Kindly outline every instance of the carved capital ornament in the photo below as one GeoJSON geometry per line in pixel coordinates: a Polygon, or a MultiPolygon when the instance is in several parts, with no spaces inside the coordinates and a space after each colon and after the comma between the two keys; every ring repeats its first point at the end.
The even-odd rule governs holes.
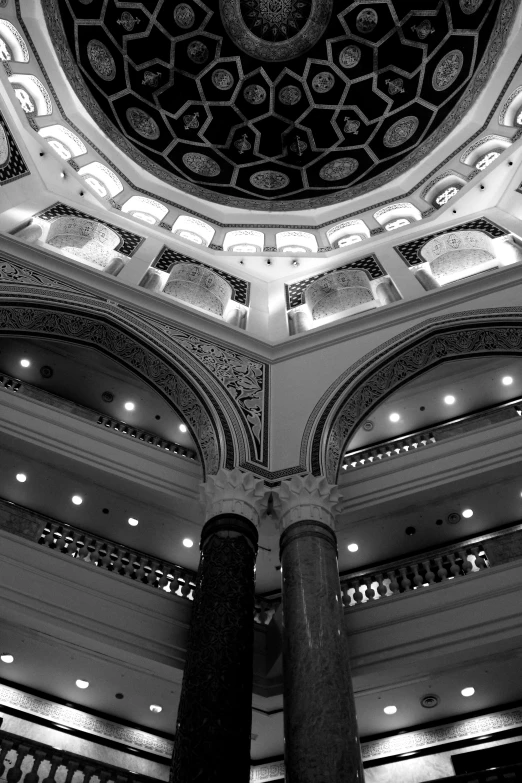
{"type": "Polygon", "coordinates": [[[242,516],[258,527],[262,515],[267,507],[270,491],[265,485],[263,480],[255,477],[252,473],[242,471],[237,468],[230,470],[222,468],[214,475],[209,475],[206,481],[200,485],[201,490],[200,495],[202,502],[205,506],[205,521],[224,514],[232,514],[242,516]]]}
{"type": "Polygon", "coordinates": [[[292,524],[303,521],[312,521],[322,523],[335,530],[335,517],[342,495],[337,485],[331,484],[324,477],[307,474],[303,476],[294,476],[290,479],[282,482],[280,486],[273,490],[274,506],[279,518],[282,530],[286,530],[292,524]]]}

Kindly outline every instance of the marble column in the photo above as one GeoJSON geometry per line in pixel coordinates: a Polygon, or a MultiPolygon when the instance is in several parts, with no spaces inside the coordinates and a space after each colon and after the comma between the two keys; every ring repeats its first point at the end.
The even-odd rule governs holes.
{"type": "Polygon", "coordinates": [[[279,519],[283,529],[280,541],[283,605],[283,655],[286,783],[363,783],[364,779],[357,727],[337,560],[337,544],[334,529],[334,508],[341,496],[336,487],[328,484],[324,478],[309,475],[285,481],[276,490],[279,519]]]}
{"type": "Polygon", "coordinates": [[[200,546],[201,553],[176,730],[171,783],[248,783],[250,774],[251,718],[252,714],[254,581],[258,534],[259,515],[266,506],[269,494],[262,481],[236,469],[232,471],[222,469],[214,476],[210,476],[202,487],[207,521],[202,532],[200,546]]]}

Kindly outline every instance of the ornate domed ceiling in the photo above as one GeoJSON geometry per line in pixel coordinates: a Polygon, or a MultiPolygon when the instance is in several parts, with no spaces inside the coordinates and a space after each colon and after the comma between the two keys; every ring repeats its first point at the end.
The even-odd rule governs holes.
{"type": "Polygon", "coordinates": [[[204,0],[122,2],[118,0],[42,0],[48,27],[61,63],[80,99],[104,132],[139,165],[178,188],[218,203],[264,210],[303,209],[343,201],[386,183],[423,158],[462,118],[489,76],[502,48],[516,9],[515,0],[379,0],[370,3],[335,0],[204,0]]]}

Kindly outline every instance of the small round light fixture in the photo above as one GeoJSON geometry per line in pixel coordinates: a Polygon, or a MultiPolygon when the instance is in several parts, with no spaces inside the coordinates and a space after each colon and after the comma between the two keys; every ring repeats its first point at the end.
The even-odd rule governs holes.
{"type": "Polygon", "coordinates": [[[135,405],[133,402],[129,401],[124,404],[124,406],[125,410],[129,411],[133,411],[135,409],[135,405]]]}
{"type": "Polygon", "coordinates": [[[0,660],[4,663],[9,664],[14,662],[14,656],[10,654],[5,653],[1,655],[0,656],[0,660]]]}
{"type": "Polygon", "coordinates": [[[131,517],[128,520],[128,524],[131,526],[136,526],[139,524],[139,520],[135,518],[131,517]]]}
{"type": "Polygon", "coordinates": [[[27,478],[27,475],[23,473],[17,473],[16,476],[16,480],[21,483],[22,483],[26,482],[27,478]]]}
{"type": "Polygon", "coordinates": [[[455,403],[456,399],[453,395],[446,395],[444,398],[444,403],[448,405],[451,405],[455,403]]]}
{"type": "Polygon", "coordinates": [[[162,712],[162,708],[161,706],[156,704],[152,704],[149,709],[150,709],[151,712],[156,713],[160,713],[162,712]]]}
{"type": "Polygon", "coordinates": [[[513,378],[510,376],[504,376],[502,379],[502,384],[506,386],[508,386],[512,385],[513,381],[513,378]]]}
{"type": "Polygon", "coordinates": [[[76,505],[81,505],[83,501],[82,497],[78,495],[74,495],[72,498],[72,503],[76,505]]]}
{"type": "Polygon", "coordinates": [[[393,705],[389,705],[391,706],[386,706],[384,709],[384,713],[388,715],[392,715],[396,713],[397,711],[397,707],[393,705]]]}
{"type": "Polygon", "coordinates": [[[348,551],[353,552],[351,553],[357,552],[359,547],[358,546],[356,543],[352,543],[347,546],[348,551]]]}
{"type": "Polygon", "coordinates": [[[394,423],[400,421],[400,415],[397,413],[393,413],[389,415],[389,420],[394,423]]]}
{"type": "Polygon", "coordinates": [[[183,544],[186,548],[190,548],[192,547],[194,542],[189,538],[184,538],[182,542],[183,544]]]}
{"type": "Polygon", "coordinates": [[[27,368],[30,366],[31,362],[27,359],[22,359],[20,362],[21,366],[25,368],[27,368]]]}
{"type": "Polygon", "coordinates": [[[439,704],[440,700],[438,696],[434,694],[428,694],[421,698],[421,706],[427,709],[435,708],[439,704]]]}
{"type": "Polygon", "coordinates": [[[179,425],[179,429],[182,433],[186,433],[188,430],[187,426],[183,423],[179,425]]]}
{"type": "Polygon", "coordinates": [[[470,697],[474,695],[476,690],[472,687],[467,687],[461,690],[461,695],[464,697],[470,697]]]}
{"type": "Polygon", "coordinates": [[[76,686],[81,689],[85,689],[89,687],[90,683],[87,681],[81,679],[77,679],[76,682],[76,686]]]}
{"type": "Polygon", "coordinates": [[[462,511],[462,517],[466,518],[471,518],[473,515],[473,510],[469,508],[462,511]]]}

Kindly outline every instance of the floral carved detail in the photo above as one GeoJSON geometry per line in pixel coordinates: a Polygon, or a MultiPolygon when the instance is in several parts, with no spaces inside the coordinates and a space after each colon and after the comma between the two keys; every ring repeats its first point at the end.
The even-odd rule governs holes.
{"type": "Polygon", "coordinates": [[[227,513],[239,515],[249,520],[258,528],[260,518],[266,510],[270,491],[266,486],[263,479],[256,479],[251,472],[245,472],[236,468],[232,470],[220,469],[218,473],[208,477],[206,481],[200,485],[201,489],[201,499],[206,508],[205,517],[206,521],[216,516],[227,513]]]}
{"type": "Polygon", "coordinates": [[[433,75],[432,82],[433,86],[436,91],[442,91],[447,89],[456,81],[462,69],[464,62],[464,54],[459,50],[453,50],[444,56],[436,68],[433,75]]]}
{"type": "Polygon", "coordinates": [[[401,119],[392,125],[385,134],[383,141],[384,145],[389,148],[393,148],[402,145],[412,137],[416,131],[419,125],[419,121],[417,117],[413,116],[409,116],[401,119]]]}
{"type": "Polygon", "coordinates": [[[335,516],[342,494],[336,485],[330,484],[324,477],[307,474],[303,476],[294,476],[290,479],[283,481],[280,486],[273,489],[274,506],[283,529],[298,521],[316,521],[327,525],[333,529],[335,525],[335,516]]]}
{"type": "Polygon", "coordinates": [[[112,81],[116,75],[116,67],[114,59],[105,45],[101,42],[97,40],[91,40],[87,46],[87,55],[93,69],[98,76],[107,81],[112,81]]]}

